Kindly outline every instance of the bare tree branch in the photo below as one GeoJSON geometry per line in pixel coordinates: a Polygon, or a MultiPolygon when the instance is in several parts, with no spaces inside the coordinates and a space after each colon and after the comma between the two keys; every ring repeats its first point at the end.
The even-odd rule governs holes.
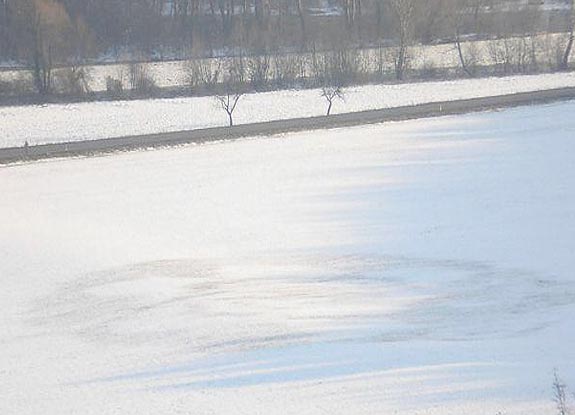
{"type": "Polygon", "coordinates": [[[342,88],[338,86],[339,87],[329,86],[324,86],[321,92],[321,96],[325,98],[328,104],[327,113],[326,115],[328,116],[331,114],[331,110],[333,105],[333,103],[336,99],[345,100],[345,94],[342,88]]]}
{"type": "Polygon", "coordinates": [[[233,127],[234,123],[233,122],[233,114],[239,101],[243,94],[239,92],[237,93],[232,93],[228,91],[225,95],[218,95],[215,97],[221,108],[227,113],[230,127],[233,127]]]}
{"type": "Polygon", "coordinates": [[[570,412],[567,404],[566,391],[566,386],[559,377],[556,369],[554,372],[553,390],[554,396],[554,400],[557,406],[558,415],[569,415],[570,412]]]}

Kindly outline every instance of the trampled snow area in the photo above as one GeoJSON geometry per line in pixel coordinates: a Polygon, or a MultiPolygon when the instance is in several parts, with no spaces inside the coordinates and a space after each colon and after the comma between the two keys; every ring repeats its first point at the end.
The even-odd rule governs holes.
{"type": "MultiPolygon", "coordinates": [[[[187,130],[226,125],[228,116],[216,103],[213,97],[188,98],[70,104],[64,105],[56,104],[37,106],[7,107],[0,108],[0,147],[20,147],[27,141],[32,144],[98,139],[131,135],[187,130]]],[[[518,76],[499,78],[475,79],[410,84],[361,86],[347,89],[345,102],[335,102],[333,112],[340,113],[393,107],[433,102],[508,94],[512,93],[575,86],[575,73],[559,73],[525,76],[518,76]]],[[[242,97],[235,114],[235,123],[240,124],[283,119],[325,115],[327,105],[319,90],[293,90],[251,94],[242,97]]]]}
{"type": "Polygon", "coordinates": [[[0,413],[5,414],[135,414],[458,414],[555,414],[551,388],[553,368],[557,368],[566,382],[575,388],[575,186],[575,102],[494,112],[176,148],[79,159],[56,160],[0,168],[0,307],[0,413]]]}

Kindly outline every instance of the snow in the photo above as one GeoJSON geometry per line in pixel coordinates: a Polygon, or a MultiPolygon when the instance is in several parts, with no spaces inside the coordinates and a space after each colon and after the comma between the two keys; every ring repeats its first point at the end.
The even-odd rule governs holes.
{"type": "MultiPolygon", "coordinates": [[[[37,106],[0,107],[0,147],[19,147],[27,140],[31,145],[48,143],[98,139],[123,136],[186,130],[226,125],[228,116],[218,105],[213,97],[189,98],[67,104],[53,104],[37,106]]],[[[463,99],[575,86],[575,73],[550,74],[479,79],[467,79],[451,81],[388,85],[371,85],[345,89],[345,102],[338,101],[334,103],[333,113],[351,112],[450,100],[463,99]]],[[[274,120],[325,115],[327,105],[319,90],[291,90],[251,94],[241,97],[234,117],[236,124],[241,124],[274,120]]]]}
{"type": "Polygon", "coordinates": [[[554,413],[550,386],[554,367],[571,387],[575,387],[575,295],[574,134],[573,102],[484,113],[288,135],[212,144],[0,167],[0,270],[4,287],[0,292],[0,407],[2,414],[186,414],[190,413],[341,414],[401,413],[406,414],[531,414],[554,413]]]}

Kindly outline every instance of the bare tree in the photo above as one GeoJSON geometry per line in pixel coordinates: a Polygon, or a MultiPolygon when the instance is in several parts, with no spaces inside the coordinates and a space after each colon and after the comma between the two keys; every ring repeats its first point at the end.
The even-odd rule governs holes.
{"type": "MultiPolygon", "coordinates": [[[[467,76],[472,77],[475,75],[473,70],[470,66],[469,61],[466,57],[463,50],[459,31],[456,28],[455,39],[455,44],[458,54],[459,59],[463,70],[467,76]]],[[[474,60],[472,56],[471,60],[474,60]]]]}
{"type": "Polygon", "coordinates": [[[244,84],[244,68],[243,59],[232,59],[230,62],[224,77],[222,87],[222,92],[215,96],[216,101],[220,108],[224,110],[228,116],[229,122],[229,126],[233,128],[233,115],[238,103],[244,92],[243,86],[244,84]]]}
{"type": "Polygon", "coordinates": [[[128,65],[128,76],[131,89],[133,92],[146,94],[154,91],[156,87],[156,84],[152,74],[149,70],[148,64],[139,62],[133,62],[128,65]]]}
{"type": "Polygon", "coordinates": [[[53,76],[52,72],[55,59],[61,58],[67,54],[68,39],[67,34],[70,28],[69,17],[63,5],[52,0],[23,0],[16,3],[14,12],[17,17],[17,24],[20,29],[20,45],[25,59],[32,70],[35,87],[40,94],[48,94],[52,92],[53,84],[53,76]]]}
{"type": "Polygon", "coordinates": [[[328,106],[326,115],[328,116],[330,115],[333,104],[336,99],[345,100],[345,95],[343,90],[341,87],[329,86],[323,86],[321,92],[321,96],[325,98],[327,102],[328,106]]]}
{"type": "Polygon", "coordinates": [[[575,0],[570,0],[569,24],[569,37],[563,57],[561,65],[561,69],[568,69],[569,64],[569,60],[572,48],[575,41],[575,0]]]}
{"type": "Polygon", "coordinates": [[[234,93],[228,92],[222,95],[216,95],[216,99],[221,107],[228,115],[229,122],[231,127],[235,126],[234,125],[234,112],[239,101],[243,94],[244,93],[238,92],[234,93]]]}
{"type": "Polygon", "coordinates": [[[235,4],[234,0],[217,0],[217,3],[220,17],[223,36],[226,42],[230,39],[233,29],[235,12],[235,4]]]}
{"type": "Polygon", "coordinates": [[[215,97],[220,107],[227,113],[229,121],[229,127],[233,127],[234,123],[233,122],[233,114],[239,101],[243,94],[242,92],[237,92],[233,93],[228,90],[225,94],[219,95],[215,97]]]}
{"type": "Polygon", "coordinates": [[[9,55],[10,51],[10,25],[11,21],[7,0],[0,0],[0,56],[5,56],[9,55]]]}
{"type": "Polygon", "coordinates": [[[351,35],[353,30],[355,26],[357,26],[358,36],[361,40],[361,20],[362,7],[361,0],[341,0],[341,3],[345,20],[345,24],[349,34],[351,35]]]}
{"type": "Polygon", "coordinates": [[[307,31],[306,26],[307,28],[306,21],[307,19],[305,5],[302,0],[295,0],[296,10],[299,18],[301,34],[301,44],[302,50],[306,50],[307,46],[307,31]]]}
{"type": "Polygon", "coordinates": [[[389,4],[396,23],[397,39],[398,43],[397,48],[397,53],[395,59],[395,70],[397,80],[403,80],[405,71],[408,61],[408,48],[412,39],[413,21],[415,16],[416,4],[418,0],[389,0],[389,4]]]}
{"type": "Polygon", "coordinates": [[[567,404],[566,393],[566,386],[558,376],[557,369],[554,372],[553,390],[554,396],[554,400],[557,406],[558,415],[569,415],[569,409],[567,404]]]}
{"type": "Polygon", "coordinates": [[[471,77],[474,76],[473,68],[470,67],[469,60],[466,56],[461,40],[461,34],[465,26],[465,20],[469,6],[467,0],[452,0],[448,8],[448,19],[453,29],[454,35],[454,42],[455,46],[461,66],[466,75],[471,77]]]}

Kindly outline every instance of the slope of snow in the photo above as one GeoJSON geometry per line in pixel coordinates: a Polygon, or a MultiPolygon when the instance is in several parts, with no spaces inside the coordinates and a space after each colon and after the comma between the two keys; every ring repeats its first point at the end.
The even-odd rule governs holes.
{"type": "Polygon", "coordinates": [[[4,287],[0,292],[0,411],[4,414],[269,414],[486,414],[554,414],[550,384],[555,366],[568,384],[575,387],[575,276],[575,223],[574,102],[503,111],[176,148],[83,159],[69,159],[0,168],[0,273],[4,287]]]}
{"type": "MultiPolygon", "coordinates": [[[[0,147],[22,146],[26,140],[32,144],[98,139],[130,135],[186,130],[226,125],[228,116],[211,97],[69,104],[65,105],[54,104],[38,106],[10,107],[0,107],[0,147]]],[[[346,89],[345,102],[334,102],[333,113],[351,112],[450,100],[501,95],[520,92],[575,86],[575,73],[559,73],[538,75],[497,78],[457,80],[453,81],[390,85],[372,85],[346,89]]],[[[242,97],[235,114],[236,124],[324,115],[327,107],[318,90],[293,90],[251,94],[242,97]]]]}

